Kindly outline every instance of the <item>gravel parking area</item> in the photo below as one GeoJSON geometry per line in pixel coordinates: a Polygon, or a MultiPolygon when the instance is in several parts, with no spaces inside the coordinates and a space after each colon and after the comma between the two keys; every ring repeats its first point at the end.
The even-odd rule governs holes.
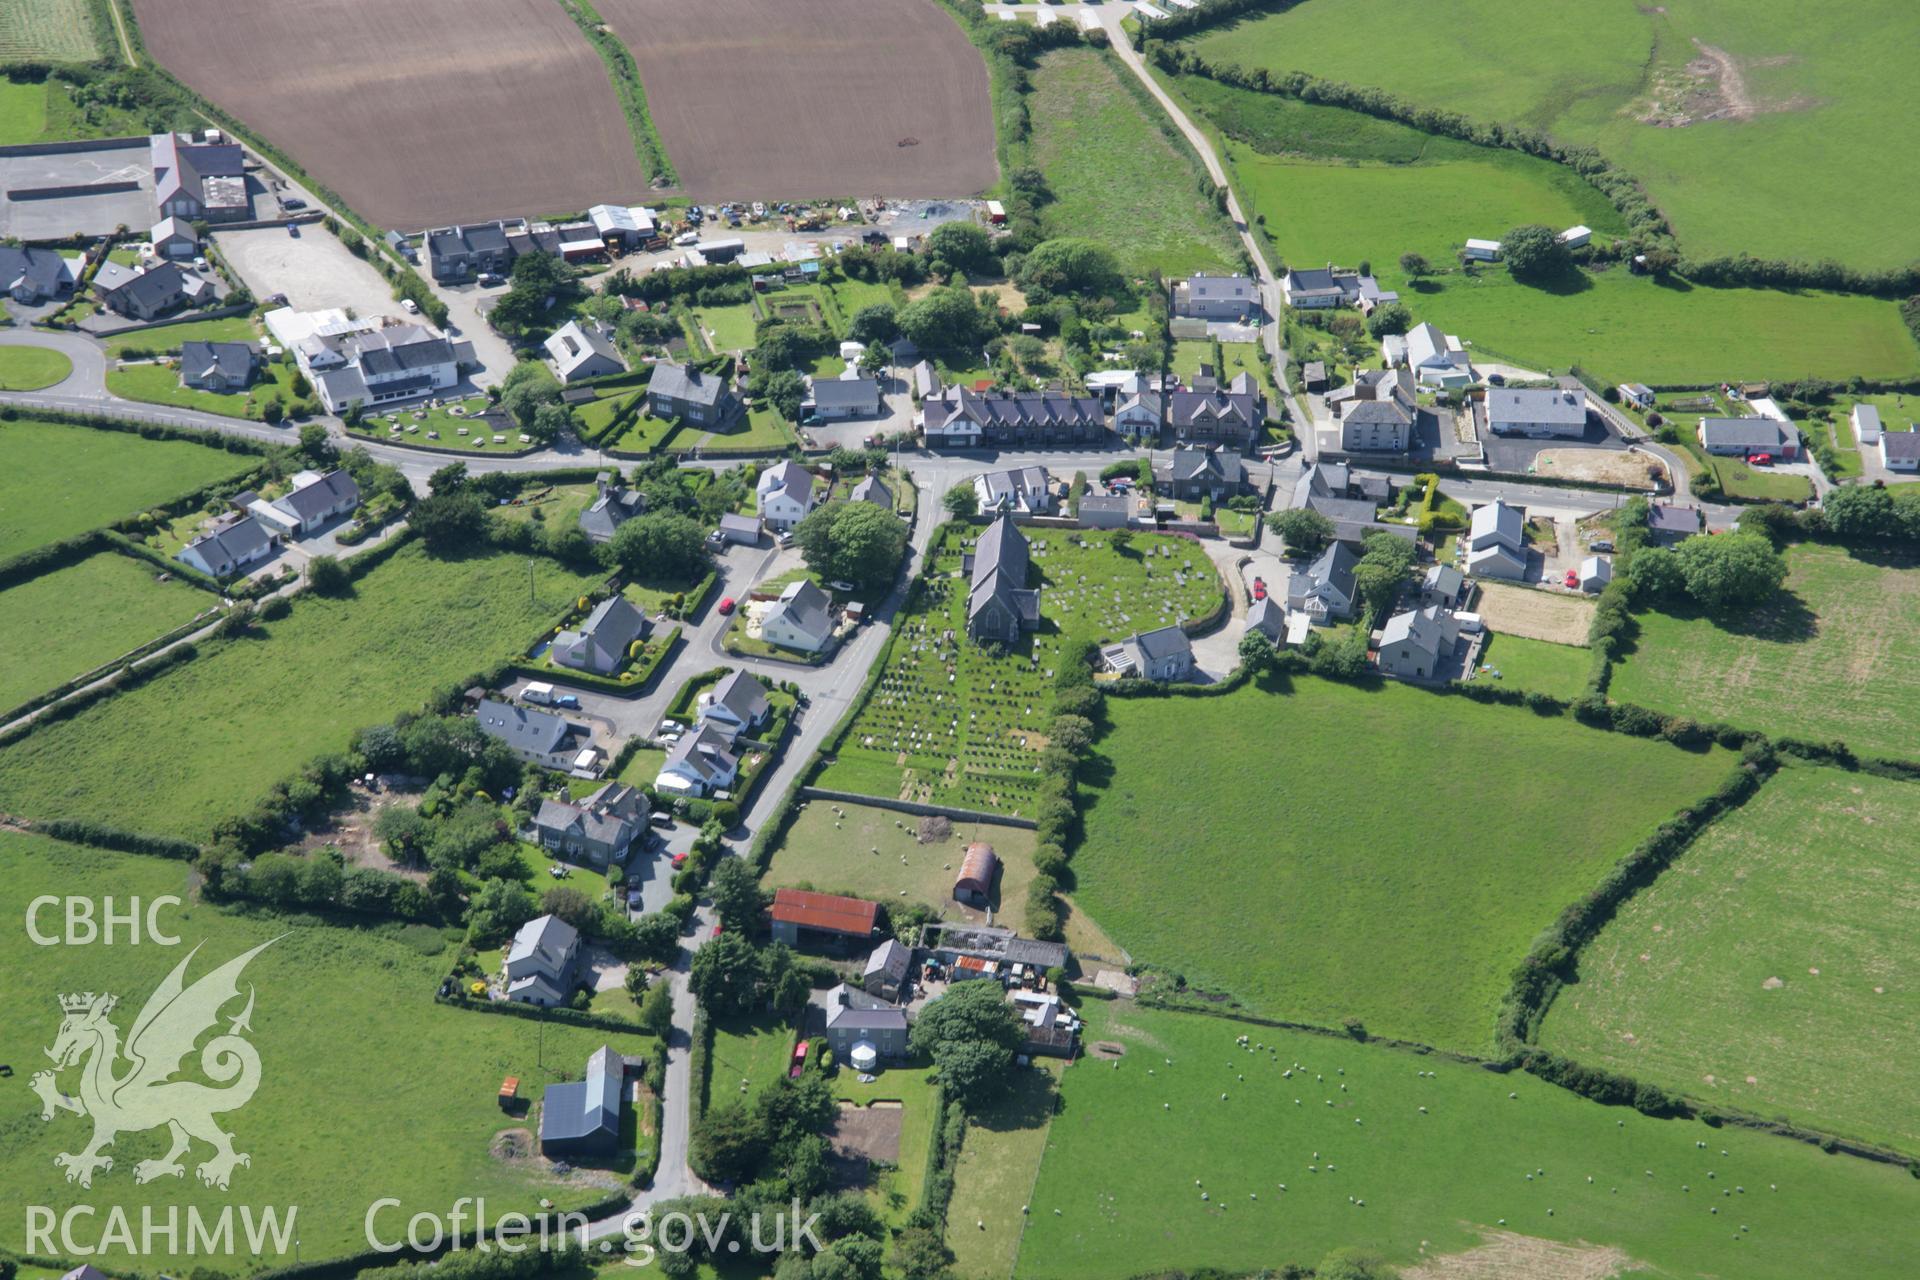
{"type": "Polygon", "coordinates": [[[212,238],[235,271],[259,300],[283,292],[293,308],[303,311],[345,307],[361,317],[401,313],[390,286],[370,265],[351,254],[340,240],[317,225],[305,225],[295,237],[282,227],[215,232],[212,238]]]}

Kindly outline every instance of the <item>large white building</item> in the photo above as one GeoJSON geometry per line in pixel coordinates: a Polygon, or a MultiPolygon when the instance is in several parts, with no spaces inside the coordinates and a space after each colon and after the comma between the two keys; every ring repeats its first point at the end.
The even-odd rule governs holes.
{"type": "Polygon", "coordinates": [[[390,323],[381,328],[342,318],[305,326],[307,335],[292,348],[298,363],[307,374],[329,413],[342,413],[355,404],[372,407],[420,398],[453,387],[460,381],[459,363],[453,342],[423,325],[390,323]]]}

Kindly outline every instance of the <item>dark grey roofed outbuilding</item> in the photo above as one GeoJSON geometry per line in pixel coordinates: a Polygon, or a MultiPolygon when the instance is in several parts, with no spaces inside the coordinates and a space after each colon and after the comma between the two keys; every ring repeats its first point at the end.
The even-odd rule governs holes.
{"type": "Polygon", "coordinates": [[[574,1154],[604,1154],[612,1151],[618,1142],[626,1061],[605,1045],[589,1058],[584,1081],[547,1086],[543,1099],[539,1135],[543,1153],[552,1156],[574,1154]]]}

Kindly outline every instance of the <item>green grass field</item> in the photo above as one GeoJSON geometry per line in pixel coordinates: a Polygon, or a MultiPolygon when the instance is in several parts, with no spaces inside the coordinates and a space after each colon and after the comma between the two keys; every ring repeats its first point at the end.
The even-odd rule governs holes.
{"type": "Polygon", "coordinates": [[[109,551],[0,591],[0,643],[10,657],[0,669],[0,708],[14,706],[170,631],[219,603],[213,596],[175,579],[162,583],[156,581],[157,570],[148,562],[109,551]]]}
{"type": "Polygon", "coordinates": [[[796,1038],[792,1027],[771,1014],[752,1018],[728,1018],[716,1022],[711,1062],[709,1107],[718,1107],[735,1098],[749,1099],[785,1072],[796,1038]]]}
{"type": "Polygon", "coordinates": [[[716,352],[748,350],[756,345],[756,317],[751,304],[741,304],[702,308],[695,313],[704,336],[716,352]]]}
{"type": "Polygon", "coordinates": [[[1303,678],[1284,696],[1252,687],[1218,699],[1109,699],[1110,731],[1097,743],[1081,789],[1085,837],[1073,859],[1077,900],[1134,958],[1167,966],[1200,987],[1231,992],[1258,1013],[1330,1026],[1357,1015],[1373,1033],[1470,1051],[1486,1048],[1509,973],[1533,937],[1660,822],[1718,785],[1733,761],[1727,753],[1692,754],[1508,707],[1490,706],[1392,684],[1373,690],[1303,678]]]}
{"type": "MultiPolygon", "coordinates": [[[[430,996],[454,958],[453,941],[425,926],[337,929],[306,918],[248,917],[197,904],[160,913],[161,924],[181,938],[181,946],[33,946],[20,926],[31,898],[45,893],[125,900],[188,895],[184,864],[95,851],[39,838],[0,833],[0,908],[14,923],[2,952],[9,979],[0,995],[0,1059],[19,1064],[0,1197],[15,1205],[121,1204],[138,1229],[140,1207],[194,1206],[211,1216],[230,1204],[297,1206],[301,1258],[309,1262],[366,1249],[362,1223],[374,1199],[392,1195],[404,1203],[376,1219],[384,1237],[399,1234],[414,1212],[447,1213],[457,1197],[486,1194],[499,1211],[535,1211],[540,1196],[573,1208],[602,1198],[603,1189],[546,1177],[535,1160],[503,1161],[488,1153],[496,1133],[537,1124],[537,1113],[515,1120],[500,1112],[495,1095],[503,1077],[515,1074],[536,1106],[546,1083],[582,1073],[587,1056],[605,1042],[628,1054],[645,1054],[648,1039],[441,1007],[430,996]],[[121,1134],[110,1150],[115,1167],[97,1174],[90,1192],[68,1184],[52,1158],[83,1145],[88,1122],[64,1113],[45,1125],[23,1085],[60,1028],[59,994],[92,990],[120,996],[112,1021],[126,1034],[150,993],[196,945],[188,982],[269,939],[277,939],[246,968],[241,987],[255,992],[250,1039],[262,1060],[261,1083],[250,1103],[218,1118],[252,1162],[234,1171],[229,1192],[202,1187],[192,1169],[210,1150],[197,1142],[185,1177],[135,1185],[134,1164],[165,1152],[165,1131],[121,1134]],[[434,1069],[419,1069],[428,1044],[434,1069]]],[[[204,1264],[237,1275],[292,1263],[294,1255],[187,1257],[183,1249],[137,1259],[120,1252],[96,1261],[184,1270],[204,1264]]],[[[0,1247],[24,1249],[23,1216],[0,1223],[0,1247]]],[[[67,1071],[60,1082],[75,1093],[79,1073],[67,1071]]],[[[104,1230],[104,1206],[88,1231],[104,1230]]]]}
{"type": "Polygon", "coordinates": [[[1529,692],[1540,692],[1569,702],[1583,692],[1591,671],[1592,653],[1586,648],[1501,634],[1491,636],[1480,657],[1481,666],[1494,671],[1484,671],[1476,678],[1529,692]]]}
{"type": "Polygon", "coordinates": [[[256,462],[252,455],[229,453],[188,441],[148,440],[132,433],[68,426],[23,419],[0,424],[0,559],[98,527],[214,481],[246,470],[256,462]]]}
{"type": "Polygon", "coordinates": [[[1027,537],[1042,586],[1040,631],[1025,634],[1015,650],[997,659],[965,639],[966,581],[958,576],[963,555],[981,530],[974,526],[950,525],[937,532],[928,554],[931,577],[915,606],[902,612],[883,676],[819,786],[1017,815],[1031,806],[1040,744],[1027,740],[1047,727],[1053,678],[1070,642],[1105,642],[1211,613],[1224,600],[1224,586],[1209,558],[1192,543],[1163,535],[1135,535],[1127,552],[1116,553],[1107,534],[1031,529],[1027,537]]]}
{"type": "Polygon", "coordinates": [[[268,363],[261,365],[254,381],[245,391],[216,392],[183,386],[178,370],[166,364],[144,364],[112,369],[105,374],[108,392],[126,399],[191,409],[236,418],[259,420],[266,400],[277,397],[283,406],[292,398],[291,380],[299,371],[291,365],[268,363]]]}
{"type": "Polygon", "coordinates": [[[1738,254],[1811,260],[1832,257],[1865,266],[1895,266],[1913,257],[1915,242],[1887,213],[1920,199],[1920,173],[1882,181],[1879,156],[1920,146],[1920,91],[1904,73],[1920,43],[1903,0],[1857,0],[1842,23],[1808,26],[1802,10],[1781,0],[1681,0],[1655,7],[1619,5],[1542,10],[1521,0],[1464,0],[1449,9],[1445,30],[1424,33],[1431,12],[1412,0],[1381,0],[1360,6],[1317,0],[1281,13],[1214,28],[1194,41],[1207,58],[1385,88],[1413,102],[1545,130],[1564,141],[1595,144],[1615,162],[1641,178],[1692,254],[1738,254]],[[1861,180],[1874,182],[1883,199],[1864,204],[1831,198],[1861,180]],[[1724,54],[1729,75],[1693,74],[1714,69],[1706,51],[1724,54]],[[1404,39],[1415,28],[1432,38],[1404,39]]]}
{"type": "Polygon", "coordinates": [[[893,903],[923,902],[953,917],[962,914],[950,895],[967,845],[977,840],[993,845],[1002,865],[994,906],[1003,911],[1023,905],[1033,874],[1034,836],[1030,830],[990,824],[955,822],[951,838],[936,844],[920,844],[916,837],[918,819],[888,810],[817,799],[808,802],[786,831],[762,881],[770,887],[808,885],[822,892],[843,892],[893,903]]]}
{"type": "Polygon", "coordinates": [[[0,145],[31,143],[42,140],[46,131],[49,87],[45,81],[21,81],[0,77],[0,145]]]}
{"type": "Polygon", "coordinates": [[[1026,1220],[1021,1207],[1028,1205],[1044,1152],[1057,1079],[1064,1066],[1058,1059],[1036,1059],[1034,1068],[1014,1073],[1007,1095],[969,1120],[954,1180],[954,1193],[949,1205],[947,1242],[955,1256],[955,1271],[962,1276],[1005,1278],[1013,1273],[1026,1220]]]}
{"type": "Polygon", "coordinates": [[[1504,1239],[1512,1251],[1424,1275],[1602,1276],[1644,1265],[1653,1275],[1791,1280],[1814,1274],[1894,1278],[1908,1275],[1920,1240],[1920,1185],[1899,1167],[1825,1155],[1812,1146],[1736,1129],[1650,1119],[1625,1108],[1603,1107],[1523,1074],[1497,1076],[1480,1068],[1331,1038],[1206,1018],[1089,1002],[1089,1039],[1125,1046],[1120,1065],[1087,1056],[1066,1071],[1015,1274],[1035,1280],[1081,1280],[1214,1267],[1232,1273],[1316,1262],[1334,1248],[1360,1245],[1405,1266],[1504,1239]],[[1585,1256],[1544,1267],[1533,1252],[1542,1240],[1581,1245],[1585,1256]]]}
{"type": "Polygon", "coordinates": [[[1791,767],[1779,774],[1740,810],[1717,823],[1660,879],[1631,898],[1579,958],[1580,981],[1561,991],[1543,1028],[1542,1043],[1560,1053],[1712,1101],[1914,1151],[1920,1149],[1920,1107],[1907,1069],[1920,998],[1909,978],[1919,954],[1910,921],[1911,904],[1920,896],[1920,862],[1914,858],[1914,832],[1920,829],[1920,786],[1815,767],[1791,767]]]}
{"type": "Polygon", "coordinates": [[[177,354],[185,341],[226,341],[243,342],[254,341],[259,335],[250,318],[245,316],[228,316],[208,320],[184,321],[141,331],[105,341],[107,355],[116,360],[132,352],[177,354]]]}
{"type": "Polygon", "coordinates": [[[32,391],[51,386],[65,379],[72,371],[72,361],[63,353],[47,348],[9,345],[0,347],[0,391],[32,391]]]}
{"type": "Polygon", "coordinates": [[[1920,698],[1920,571],[1909,561],[1883,567],[1828,546],[1801,543],[1788,551],[1789,574],[1782,597],[1723,626],[1709,619],[1648,612],[1638,615],[1640,633],[1629,656],[1614,670],[1609,692],[1613,698],[1704,720],[1721,720],[1779,735],[1842,740],[1860,754],[1915,758],[1914,717],[1920,698]]]}
{"type": "Polygon", "coordinates": [[[9,4],[0,9],[0,64],[27,62],[85,63],[94,59],[101,52],[86,0],[9,0],[9,4]]]}
{"type": "Polygon", "coordinates": [[[1128,271],[1158,270],[1167,275],[1236,268],[1240,256],[1229,225],[1197,187],[1202,173],[1183,144],[1176,146],[1158,127],[1159,108],[1144,109],[1135,84],[1106,57],[1091,50],[1075,49],[1049,52],[1032,75],[1033,88],[1027,103],[1033,122],[1031,161],[1045,173],[1055,198],[1041,214],[1049,236],[1085,236],[1112,248],[1128,271]]]}
{"type": "Polygon", "coordinates": [[[540,562],[529,602],[527,558],[507,553],[439,561],[410,545],[356,583],[350,598],[303,597],[285,619],[260,625],[257,635],[218,647],[152,681],[43,728],[0,754],[0,809],[38,817],[88,817],[131,828],[203,838],[217,818],[246,807],[270,785],[319,752],[344,748],[351,731],[416,708],[429,692],[519,650],[594,581],[551,562],[540,562]]]}

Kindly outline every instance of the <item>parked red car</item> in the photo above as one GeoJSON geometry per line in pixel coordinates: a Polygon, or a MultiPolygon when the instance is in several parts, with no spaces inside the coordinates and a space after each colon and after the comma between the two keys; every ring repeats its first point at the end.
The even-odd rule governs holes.
{"type": "Polygon", "coordinates": [[[793,1079],[798,1079],[803,1072],[810,1044],[808,1040],[800,1040],[796,1046],[792,1055],[789,1076],[793,1079]]]}
{"type": "Polygon", "coordinates": [[[718,611],[724,615],[729,614],[735,609],[736,601],[732,596],[723,597],[718,606],[718,611]]]}
{"type": "Polygon", "coordinates": [[[1765,466],[1771,466],[1774,460],[1772,453],[1759,453],[1750,456],[1748,460],[1750,465],[1765,466]]]}
{"type": "Polygon", "coordinates": [[[689,856],[687,852],[682,852],[672,855],[671,862],[671,866],[676,870],[682,868],[686,862],[689,856]]]}
{"type": "Polygon", "coordinates": [[[1580,581],[1577,572],[1570,568],[1566,573],[1564,579],[1564,585],[1570,588],[1578,588],[1580,581]]]}
{"type": "Polygon", "coordinates": [[[1267,598],[1267,588],[1263,578],[1255,577],[1252,588],[1252,597],[1256,602],[1267,598]]]}

